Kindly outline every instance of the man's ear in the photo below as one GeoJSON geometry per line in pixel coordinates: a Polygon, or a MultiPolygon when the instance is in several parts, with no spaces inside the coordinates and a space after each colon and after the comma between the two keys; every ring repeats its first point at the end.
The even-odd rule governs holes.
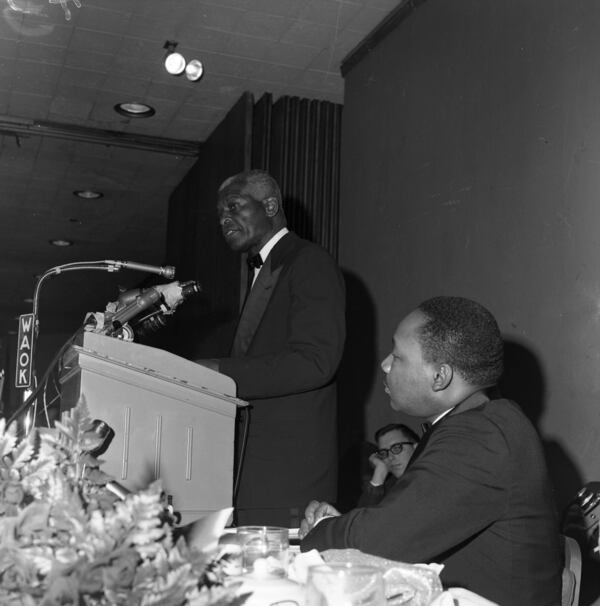
{"type": "Polygon", "coordinates": [[[279,202],[276,197],[270,197],[263,200],[263,204],[266,213],[268,217],[274,217],[278,213],[279,209],[279,202]]]}
{"type": "Polygon", "coordinates": [[[453,370],[451,366],[447,364],[443,363],[437,365],[435,369],[432,383],[432,387],[433,391],[441,391],[447,388],[450,384],[452,380],[453,376],[453,370]]]}

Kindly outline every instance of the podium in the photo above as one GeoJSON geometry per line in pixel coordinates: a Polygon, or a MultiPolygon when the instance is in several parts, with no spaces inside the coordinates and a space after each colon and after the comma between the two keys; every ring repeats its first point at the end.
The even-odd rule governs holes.
{"type": "Polygon", "coordinates": [[[124,341],[91,332],[84,332],[78,343],[70,347],[64,356],[61,377],[61,415],[66,414],[83,398],[91,417],[105,422],[116,432],[107,451],[99,457],[104,463],[100,468],[129,490],[139,490],[160,477],[165,492],[171,497],[174,509],[182,514],[182,523],[190,522],[206,514],[232,505],[234,436],[236,408],[247,404],[236,397],[236,384],[231,378],[168,352],[131,342],[124,341]]]}

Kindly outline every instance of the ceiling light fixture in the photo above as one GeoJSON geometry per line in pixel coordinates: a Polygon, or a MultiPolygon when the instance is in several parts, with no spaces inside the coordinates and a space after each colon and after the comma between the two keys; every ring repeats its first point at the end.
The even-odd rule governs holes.
{"type": "Polygon", "coordinates": [[[101,192],[85,189],[87,190],[77,190],[73,191],[73,194],[78,197],[85,199],[96,199],[104,197],[102,192],[101,192]]]}
{"type": "MultiPolygon", "coordinates": [[[[67,21],[71,20],[72,13],[68,6],[69,0],[49,0],[49,4],[60,4],[63,9],[65,17],[67,21]]],[[[81,4],[80,0],[72,0],[73,4],[78,8],[81,8],[81,4]]],[[[31,9],[29,10],[35,14],[39,14],[39,8],[37,12],[31,9]]],[[[12,5],[14,3],[9,1],[8,5],[12,5]]]]}
{"type": "Polygon", "coordinates": [[[49,243],[54,246],[61,247],[68,247],[73,245],[73,242],[69,240],[63,239],[51,239],[53,240],[49,240],[49,243]]]}
{"type": "Polygon", "coordinates": [[[114,110],[121,115],[128,117],[143,118],[149,117],[155,114],[155,109],[146,104],[138,102],[125,102],[114,105],[114,110]]]}
{"type": "Polygon", "coordinates": [[[175,52],[178,42],[167,40],[164,45],[163,48],[167,50],[164,62],[165,68],[168,73],[172,75],[179,75],[185,70],[186,66],[185,58],[179,53],[175,52]]]}
{"type": "Polygon", "coordinates": [[[167,40],[163,46],[167,52],[165,56],[164,65],[167,72],[172,75],[178,76],[185,72],[187,79],[191,81],[197,81],[203,76],[203,63],[195,58],[186,63],[186,60],[183,55],[175,51],[179,42],[167,40]]]}
{"type": "Polygon", "coordinates": [[[186,76],[188,80],[193,81],[197,81],[202,77],[203,73],[203,67],[202,62],[196,59],[192,59],[186,66],[185,69],[186,76]]]}

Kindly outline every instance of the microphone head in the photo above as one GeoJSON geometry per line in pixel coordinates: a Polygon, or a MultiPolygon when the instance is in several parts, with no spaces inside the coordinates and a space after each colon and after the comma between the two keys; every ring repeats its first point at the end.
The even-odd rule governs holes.
{"type": "Polygon", "coordinates": [[[181,293],[184,300],[188,297],[193,294],[200,293],[202,290],[201,285],[196,281],[192,281],[194,280],[179,284],[181,287],[181,293]]]}
{"type": "Polygon", "coordinates": [[[166,266],[161,268],[162,270],[161,275],[169,279],[171,279],[175,277],[176,268],[173,266],[166,266]]]}

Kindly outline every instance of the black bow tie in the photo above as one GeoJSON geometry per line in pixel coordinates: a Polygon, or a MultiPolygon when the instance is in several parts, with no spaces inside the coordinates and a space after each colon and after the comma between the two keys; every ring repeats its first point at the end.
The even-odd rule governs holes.
{"type": "Polygon", "coordinates": [[[247,263],[249,268],[256,269],[260,268],[263,264],[263,262],[262,258],[260,254],[255,255],[247,258],[247,263]]]}

